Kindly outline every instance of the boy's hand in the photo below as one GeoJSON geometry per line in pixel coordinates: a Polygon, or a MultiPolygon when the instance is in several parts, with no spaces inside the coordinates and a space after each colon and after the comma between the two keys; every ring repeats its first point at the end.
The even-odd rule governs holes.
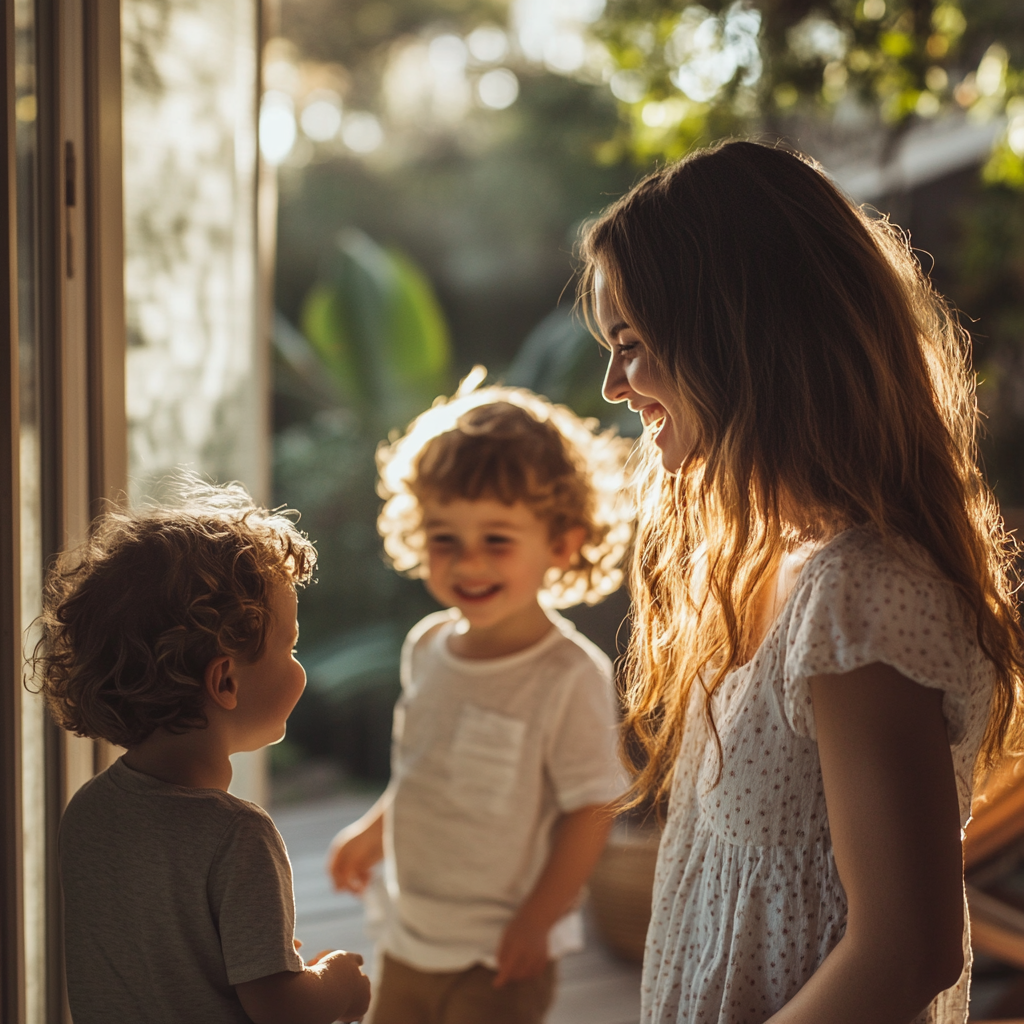
{"type": "Polygon", "coordinates": [[[508,925],[502,937],[497,954],[498,971],[493,983],[495,988],[502,988],[507,982],[523,981],[540,975],[545,969],[550,959],[548,949],[548,927],[539,924],[522,915],[517,915],[508,925]]]}
{"type": "Polygon", "coordinates": [[[316,964],[308,966],[320,975],[325,985],[338,994],[339,1006],[337,1013],[338,1019],[342,1021],[354,1021],[362,1018],[368,1009],[370,1000],[370,980],[362,971],[363,958],[360,954],[344,952],[339,950],[319,955],[316,959],[316,964]],[[347,1002],[340,1002],[347,995],[347,1002]]]}
{"type": "Polygon", "coordinates": [[[370,882],[373,866],[383,858],[383,846],[382,823],[378,820],[366,825],[359,822],[342,830],[336,835],[329,848],[327,862],[327,871],[336,890],[361,894],[370,882]]]}
{"type": "Polygon", "coordinates": [[[327,1024],[336,1020],[353,1021],[362,1017],[368,1009],[370,997],[370,980],[360,969],[363,962],[362,955],[338,951],[321,954],[299,971],[286,971],[236,985],[235,990],[245,1012],[255,1024],[327,1024]]]}

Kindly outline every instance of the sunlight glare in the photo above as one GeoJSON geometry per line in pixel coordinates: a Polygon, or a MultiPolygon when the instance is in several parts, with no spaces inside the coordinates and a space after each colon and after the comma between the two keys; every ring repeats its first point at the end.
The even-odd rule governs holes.
{"type": "Polygon", "coordinates": [[[565,74],[570,74],[580,69],[586,61],[586,48],[584,39],[578,31],[563,30],[550,37],[544,46],[544,63],[551,70],[565,74]]]}
{"type": "Polygon", "coordinates": [[[492,109],[501,110],[505,109],[514,103],[519,93],[519,83],[517,77],[511,70],[504,68],[500,68],[489,71],[480,77],[477,88],[479,97],[482,104],[492,109]]]}
{"type": "Polygon", "coordinates": [[[762,64],[758,40],[761,26],[761,15],[737,0],[721,15],[716,16],[697,4],[685,9],[665,48],[665,59],[676,68],[669,77],[685,96],[696,102],[710,102],[741,71],[740,84],[747,86],[755,84],[761,76],[762,64]]]}
{"type": "Polygon", "coordinates": [[[276,166],[283,162],[290,152],[295,142],[297,132],[294,114],[294,107],[291,97],[280,91],[272,90],[265,93],[262,99],[259,118],[259,144],[262,155],[267,162],[276,166]]]}
{"type": "Polygon", "coordinates": [[[570,74],[580,69],[586,61],[586,46],[582,29],[596,21],[604,12],[605,0],[514,0],[510,19],[524,55],[533,62],[546,64],[551,70],[565,74],[570,74]]]}
{"type": "Polygon", "coordinates": [[[337,93],[332,90],[318,89],[310,94],[302,111],[300,122],[303,131],[307,137],[316,142],[326,142],[336,137],[340,129],[342,119],[341,100],[337,93]]]}
{"type": "Polygon", "coordinates": [[[342,140],[348,148],[357,153],[364,154],[375,151],[383,143],[384,133],[379,121],[375,116],[367,112],[353,112],[344,119],[342,130],[342,140]]]}
{"type": "Polygon", "coordinates": [[[453,34],[442,34],[432,39],[428,46],[428,60],[433,70],[440,76],[452,76],[460,74],[466,68],[468,53],[465,42],[459,37],[453,34]]]}
{"type": "Polygon", "coordinates": [[[504,59],[509,51],[509,42],[506,33],[497,25],[485,24],[478,27],[471,32],[466,40],[470,54],[477,61],[484,64],[496,63],[504,59]]]}
{"type": "Polygon", "coordinates": [[[1019,115],[1010,122],[1007,135],[1007,143],[1012,152],[1019,157],[1024,157],[1024,116],[1019,115]]]}
{"type": "Polygon", "coordinates": [[[616,98],[625,103],[638,103],[646,94],[647,83],[643,74],[634,70],[618,70],[612,76],[609,83],[612,93],[616,98]]]}

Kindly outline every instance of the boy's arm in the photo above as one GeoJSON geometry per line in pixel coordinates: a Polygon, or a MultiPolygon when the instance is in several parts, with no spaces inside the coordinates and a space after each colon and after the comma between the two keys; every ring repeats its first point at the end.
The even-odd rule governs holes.
{"type": "Polygon", "coordinates": [[[391,801],[391,791],[389,787],[370,810],[359,819],[336,834],[329,848],[326,867],[336,890],[347,890],[358,894],[363,892],[369,883],[373,866],[383,858],[383,824],[384,814],[391,801]]]}
{"type": "Polygon", "coordinates": [[[505,930],[497,953],[498,969],[494,987],[536,976],[544,970],[548,961],[548,934],[554,923],[571,909],[604,848],[613,820],[613,813],[609,805],[597,804],[583,807],[562,816],[556,826],[551,850],[544,868],[533,889],[505,930]]]}
{"type": "Polygon", "coordinates": [[[246,1013],[255,1024],[331,1024],[336,1020],[349,1021],[360,1019],[368,1008],[370,996],[370,980],[359,970],[364,958],[357,954],[335,951],[322,956],[315,964],[306,965],[301,971],[286,971],[236,985],[236,993],[246,1013]]]}

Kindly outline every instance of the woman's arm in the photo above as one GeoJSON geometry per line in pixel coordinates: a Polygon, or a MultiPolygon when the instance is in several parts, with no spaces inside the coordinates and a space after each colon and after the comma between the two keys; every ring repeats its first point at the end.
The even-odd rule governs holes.
{"type": "Polygon", "coordinates": [[[843,938],[797,995],[769,1020],[774,1024],[907,1024],[941,991],[957,982],[963,967],[963,875],[960,824],[956,783],[941,704],[942,692],[917,685],[886,664],[876,663],[842,675],[814,677],[810,686],[835,862],[848,899],[848,924],[843,938]]]}

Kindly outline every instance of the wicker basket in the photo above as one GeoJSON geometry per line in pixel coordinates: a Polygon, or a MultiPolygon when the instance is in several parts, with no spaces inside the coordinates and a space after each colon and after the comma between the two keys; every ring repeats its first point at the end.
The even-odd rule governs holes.
{"type": "Polygon", "coordinates": [[[613,831],[590,880],[589,887],[594,919],[599,934],[612,951],[628,961],[642,962],[651,909],[652,891],[660,831],[649,828],[633,828],[619,824],[613,831]]]}

